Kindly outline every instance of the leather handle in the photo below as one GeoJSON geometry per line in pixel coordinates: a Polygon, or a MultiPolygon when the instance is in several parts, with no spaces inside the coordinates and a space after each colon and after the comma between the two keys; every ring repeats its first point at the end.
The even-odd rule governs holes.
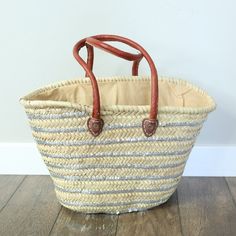
{"type": "Polygon", "coordinates": [[[129,53],[114,47],[95,38],[91,37],[86,39],[86,44],[99,48],[103,50],[119,57],[130,61],[134,61],[137,60],[142,59],[143,56],[142,53],[136,54],[129,53]]]}
{"type": "MultiPolygon", "coordinates": [[[[87,63],[88,67],[91,71],[93,70],[94,56],[94,50],[92,46],[87,44],[86,43],[87,53],[87,63]]],[[[87,78],[88,76],[87,71],[85,75],[87,78]]]]}
{"type": "MultiPolygon", "coordinates": [[[[88,54],[87,59],[88,57],[87,63],[91,69],[92,71],[93,63],[93,58],[94,54],[92,49],[89,48],[89,46],[93,46],[101,49],[118,57],[125,59],[129,61],[133,61],[132,71],[132,75],[135,76],[139,75],[138,74],[138,70],[139,64],[143,57],[142,53],[137,54],[133,54],[116,48],[108,44],[98,40],[95,38],[94,38],[91,37],[86,39],[87,52],[88,54]]],[[[86,72],[86,77],[88,76],[86,72]]]]}
{"type": "Polygon", "coordinates": [[[89,130],[94,136],[98,136],[102,131],[103,125],[104,123],[100,116],[100,99],[97,81],[92,71],[93,59],[93,49],[90,47],[94,46],[104,50],[117,56],[124,58],[124,59],[134,61],[133,68],[133,72],[137,72],[139,63],[143,56],[147,61],[151,71],[151,101],[149,118],[144,119],[142,123],[143,130],[144,134],[148,137],[153,135],[156,131],[158,124],[157,116],[158,110],[158,76],[156,68],[154,62],[150,56],[142,46],[131,40],[127,38],[115,35],[97,35],[91,37],[80,40],[74,47],[73,52],[74,56],[79,63],[84,69],[87,75],[90,79],[92,84],[93,94],[93,110],[92,117],[88,121],[87,125],[89,130]],[[121,42],[130,46],[140,52],[139,54],[133,54],[125,52],[112,46],[108,44],[104,43],[104,41],[116,41],[121,42]],[[79,55],[80,49],[86,45],[88,51],[88,55],[87,64],[79,55]]]}

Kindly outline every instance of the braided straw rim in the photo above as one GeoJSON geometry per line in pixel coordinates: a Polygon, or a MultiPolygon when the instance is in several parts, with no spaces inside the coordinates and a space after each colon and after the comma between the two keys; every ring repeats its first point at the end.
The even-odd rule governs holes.
{"type": "MultiPolygon", "coordinates": [[[[65,86],[79,84],[86,84],[90,83],[90,78],[79,78],[79,79],[63,81],[55,83],[49,85],[36,90],[21,98],[20,99],[20,103],[26,108],[71,108],[76,109],[90,113],[92,112],[92,106],[90,106],[68,102],[60,101],[31,100],[31,97],[47,91],[53,89],[65,86]]],[[[181,113],[194,114],[203,113],[207,113],[212,111],[216,108],[216,104],[211,96],[208,95],[207,92],[196,86],[184,80],[171,77],[160,77],[159,81],[166,81],[175,84],[180,84],[192,89],[193,89],[200,94],[205,97],[207,105],[203,107],[181,107],[165,106],[159,107],[159,113],[172,113],[176,114],[181,113]]],[[[150,105],[112,105],[102,106],[101,104],[101,110],[103,114],[110,113],[108,114],[115,113],[125,112],[127,113],[132,112],[137,112],[141,114],[147,113],[150,109],[150,105]]],[[[150,80],[150,77],[146,76],[143,77],[139,76],[116,76],[112,77],[98,77],[97,80],[98,82],[125,81],[133,81],[137,82],[150,80]]]]}

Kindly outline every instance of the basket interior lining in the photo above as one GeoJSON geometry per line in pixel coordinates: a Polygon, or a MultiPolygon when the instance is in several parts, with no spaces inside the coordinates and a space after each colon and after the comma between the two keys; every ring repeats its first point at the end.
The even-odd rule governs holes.
{"type": "MultiPolygon", "coordinates": [[[[141,106],[150,105],[150,81],[139,79],[135,80],[131,80],[105,81],[98,81],[100,95],[101,105],[107,106],[112,105],[130,105],[141,106]]],[[[195,108],[211,106],[208,96],[199,92],[191,86],[183,83],[174,83],[168,80],[159,80],[159,106],[184,107],[191,107],[195,108]]],[[[62,101],[84,105],[92,105],[92,92],[91,83],[76,83],[46,90],[43,92],[32,95],[28,100],[38,100],[62,101]]]]}

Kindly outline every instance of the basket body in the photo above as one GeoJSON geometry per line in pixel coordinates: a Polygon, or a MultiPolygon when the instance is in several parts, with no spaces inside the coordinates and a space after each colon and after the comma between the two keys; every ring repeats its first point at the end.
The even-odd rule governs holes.
{"type": "MultiPolygon", "coordinates": [[[[204,108],[176,108],[160,107],[158,116],[159,126],[156,133],[152,137],[146,138],[141,129],[141,121],[148,115],[148,106],[112,106],[108,109],[102,107],[101,114],[105,124],[103,131],[98,137],[93,137],[87,130],[86,124],[91,112],[90,106],[63,105],[63,102],[34,101],[30,99],[32,94],[22,99],[38,148],[54,182],[56,194],[59,201],[63,206],[76,211],[90,213],[121,213],[147,209],[166,202],[176,189],[182,175],[188,157],[203,123],[206,119],[209,111],[213,110],[215,105],[205,93],[195,88],[210,103],[204,108]]],[[[182,83],[177,80],[169,83],[182,83]]],[[[65,86],[61,84],[50,87],[65,86]]],[[[49,88],[33,93],[39,93],[49,88]]]]}

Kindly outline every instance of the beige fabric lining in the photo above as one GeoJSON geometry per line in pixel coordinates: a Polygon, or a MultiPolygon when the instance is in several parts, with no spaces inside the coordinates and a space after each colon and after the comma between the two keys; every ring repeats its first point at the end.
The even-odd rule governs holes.
{"type": "MultiPolygon", "coordinates": [[[[144,106],[150,104],[150,80],[137,77],[132,77],[131,79],[117,80],[102,80],[98,81],[101,100],[101,105],[104,106],[116,105],[129,106],[144,106]]],[[[192,86],[184,83],[175,83],[170,80],[160,79],[159,82],[159,106],[182,107],[186,107],[197,108],[210,106],[208,98],[192,86]]],[[[28,99],[32,101],[58,101],[67,102],[84,105],[92,105],[92,91],[90,82],[88,79],[71,84],[68,84],[61,87],[54,87],[31,95],[28,99]]]]}

